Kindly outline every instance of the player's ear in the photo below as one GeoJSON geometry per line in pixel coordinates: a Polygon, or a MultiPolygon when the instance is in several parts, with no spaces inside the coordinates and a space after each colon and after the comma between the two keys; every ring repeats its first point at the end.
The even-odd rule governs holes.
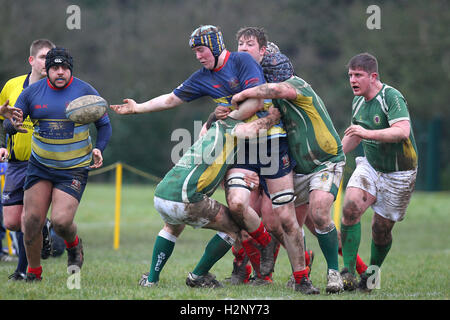
{"type": "Polygon", "coordinates": [[[34,59],[34,56],[29,56],[28,61],[31,66],[33,65],[34,61],[35,57],[34,59]]]}

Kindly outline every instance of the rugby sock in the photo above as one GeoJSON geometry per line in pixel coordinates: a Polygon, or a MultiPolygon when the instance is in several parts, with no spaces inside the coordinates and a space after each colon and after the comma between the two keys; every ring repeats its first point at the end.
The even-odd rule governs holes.
{"type": "Polygon", "coordinates": [[[228,252],[232,245],[220,236],[221,235],[215,234],[211,239],[207,245],[205,249],[204,253],[201,259],[195,268],[192,273],[195,275],[200,276],[207,274],[216,262],[220,259],[228,252]]]}
{"type": "Polygon", "coordinates": [[[27,260],[25,248],[23,240],[23,232],[17,230],[16,235],[18,246],[18,264],[16,270],[16,272],[20,272],[21,273],[26,274],[27,270],[28,263],[27,260]]]}
{"type": "Polygon", "coordinates": [[[341,224],[341,231],[342,251],[344,263],[344,267],[347,268],[350,273],[355,273],[356,263],[356,259],[361,239],[361,226],[360,221],[354,225],[347,225],[341,224]]]}
{"type": "Polygon", "coordinates": [[[31,273],[35,274],[37,279],[41,279],[42,271],[42,266],[40,266],[36,268],[32,268],[28,267],[28,271],[26,272],[31,273]]]}
{"type": "Polygon", "coordinates": [[[165,264],[171,255],[174,249],[175,243],[177,238],[173,235],[169,233],[164,230],[161,230],[156,238],[153,250],[152,262],[148,279],[149,282],[158,282],[160,274],[165,264]]]}
{"type": "Polygon", "coordinates": [[[264,247],[266,247],[269,243],[271,240],[271,236],[267,231],[264,226],[264,225],[261,220],[260,226],[253,232],[248,232],[252,238],[253,238],[260,244],[264,247]]]}
{"type": "Polygon", "coordinates": [[[336,227],[334,225],[332,230],[326,233],[322,233],[316,229],[317,237],[319,244],[324,255],[326,260],[328,269],[339,270],[338,263],[338,249],[339,245],[338,240],[336,227]]]}
{"type": "Polygon", "coordinates": [[[252,238],[250,238],[247,240],[242,241],[242,245],[247,255],[248,256],[252,266],[257,275],[260,276],[260,252],[258,248],[257,247],[258,243],[252,238]]]}
{"type": "Polygon", "coordinates": [[[245,251],[243,247],[238,251],[237,252],[235,248],[233,245],[231,249],[232,251],[232,252],[235,257],[234,261],[239,264],[241,264],[243,261],[245,257],[245,251]]]}
{"type": "Polygon", "coordinates": [[[392,241],[386,245],[379,245],[375,244],[372,239],[371,248],[371,253],[370,264],[373,265],[380,267],[385,259],[391,247],[392,243],[392,241]]]}
{"type": "MultiPolygon", "coordinates": [[[[368,267],[367,266],[362,259],[359,254],[357,254],[356,259],[356,270],[360,275],[366,271],[368,267]]],[[[342,256],[342,248],[339,248],[338,254],[342,256]]]]}
{"type": "Polygon", "coordinates": [[[78,235],[76,235],[75,241],[74,241],[70,243],[65,240],[64,241],[66,245],[67,248],[69,249],[78,245],[79,241],[78,235]]]}
{"type": "Polygon", "coordinates": [[[302,278],[305,277],[308,279],[308,268],[306,268],[300,271],[293,272],[293,275],[295,279],[295,282],[299,284],[302,278]]]}
{"type": "Polygon", "coordinates": [[[310,256],[308,250],[305,250],[305,265],[308,266],[310,262],[310,256]]]}
{"type": "Polygon", "coordinates": [[[366,271],[368,267],[367,266],[364,262],[359,255],[360,254],[357,254],[356,265],[356,270],[360,275],[366,271]]]}

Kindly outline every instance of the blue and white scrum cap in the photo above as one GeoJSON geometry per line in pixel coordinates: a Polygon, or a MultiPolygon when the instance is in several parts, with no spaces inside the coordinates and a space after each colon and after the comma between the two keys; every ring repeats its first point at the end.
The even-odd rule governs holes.
{"type": "Polygon", "coordinates": [[[73,59],[68,50],[64,48],[60,47],[55,47],[48,51],[48,52],[46,56],[45,67],[48,75],[48,71],[52,66],[57,65],[66,65],[73,73],[73,59]]]}
{"type": "Polygon", "coordinates": [[[205,25],[199,27],[193,31],[190,37],[189,42],[189,47],[193,48],[201,46],[205,46],[209,48],[216,60],[216,67],[218,58],[225,48],[225,44],[224,44],[222,32],[220,31],[218,27],[211,25],[205,25]]]}
{"type": "Polygon", "coordinates": [[[264,55],[263,59],[261,62],[261,66],[263,70],[266,81],[270,83],[275,83],[282,82],[288,79],[294,75],[294,70],[293,66],[288,57],[281,53],[273,53],[264,55]]]}

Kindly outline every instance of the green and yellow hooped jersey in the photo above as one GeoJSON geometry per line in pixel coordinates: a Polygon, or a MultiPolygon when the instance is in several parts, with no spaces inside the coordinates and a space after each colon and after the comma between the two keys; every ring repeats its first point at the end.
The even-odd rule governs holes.
{"type": "Polygon", "coordinates": [[[228,118],[225,120],[215,122],[203,137],[196,141],[188,150],[157,186],[155,192],[155,196],[164,199],[178,202],[193,203],[203,200],[205,196],[209,196],[213,194],[222,181],[228,169],[235,161],[235,157],[238,148],[236,138],[231,135],[232,130],[240,121],[228,118]]]}
{"type": "Polygon", "coordinates": [[[309,174],[323,169],[327,164],[345,161],[345,156],[343,152],[341,140],[335,129],[327,110],[322,100],[315,92],[309,84],[299,77],[295,76],[285,81],[295,88],[297,92],[297,96],[295,100],[280,99],[273,99],[275,105],[280,111],[285,128],[287,132],[290,152],[297,163],[294,172],[302,174],[309,174]]]}
{"type": "MultiPolygon", "coordinates": [[[[21,133],[19,132],[12,136],[9,136],[7,142],[7,147],[9,155],[8,159],[14,161],[28,161],[31,154],[31,140],[33,132],[33,124],[28,116],[23,123],[23,127],[27,129],[27,133],[21,133]]],[[[29,74],[10,79],[3,88],[0,94],[0,104],[2,104],[9,100],[9,105],[14,106],[23,89],[28,86],[29,74]]],[[[1,115],[0,119],[4,119],[1,115]]]]}
{"type": "MultiPolygon", "coordinates": [[[[377,95],[369,101],[365,101],[364,97],[360,96],[355,97],[352,104],[352,123],[361,126],[366,129],[372,130],[376,130],[388,128],[398,121],[407,120],[411,122],[406,101],[402,94],[396,89],[383,83],[383,87],[377,95]]],[[[411,124],[410,136],[407,140],[395,143],[385,143],[373,140],[362,139],[362,143],[365,155],[372,167],[378,171],[386,173],[391,172],[412,170],[416,168],[418,164],[418,153],[411,124]]]]}

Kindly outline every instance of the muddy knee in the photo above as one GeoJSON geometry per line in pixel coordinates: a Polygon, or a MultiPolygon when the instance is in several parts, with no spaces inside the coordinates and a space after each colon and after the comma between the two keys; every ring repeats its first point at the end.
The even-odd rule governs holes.
{"type": "Polygon", "coordinates": [[[361,210],[355,201],[351,200],[349,200],[344,206],[343,211],[343,215],[342,219],[344,224],[347,225],[351,225],[355,224],[359,221],[362,214],[361,210]]]}

